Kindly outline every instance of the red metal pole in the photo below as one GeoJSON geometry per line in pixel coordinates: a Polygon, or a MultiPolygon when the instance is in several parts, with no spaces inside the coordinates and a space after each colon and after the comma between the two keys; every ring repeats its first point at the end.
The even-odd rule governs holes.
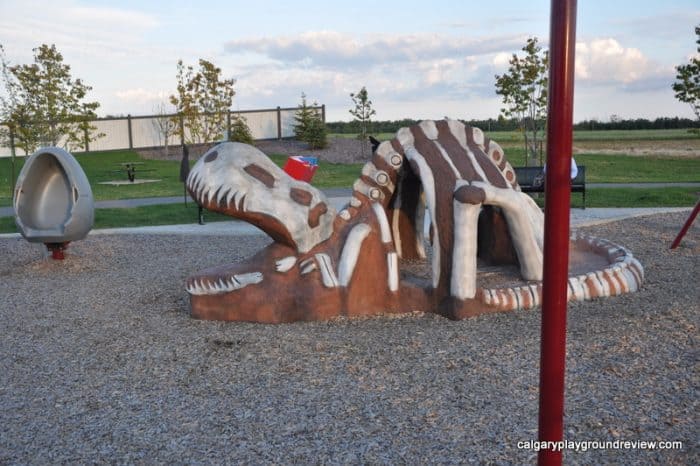
{"type": "Polygon", "coordinates": [[[670,249],[674,249],[678,247],[678,246],[697,216],[700,209],[700,199],[696,204],[694,210],[693,210],[680,231],[674,240],[672,244],[670,249]]]}
{"type": "MultiPolygon", "coordinates": [[[[539,441],[558,442],[563,440],[566,334],[566,315],[567,305],[570,197],[570,175],[572,144],[574,73],[575,55],[576,0],[551,0],[549,86],[547,137],[547,160],[545,204],[544,258],[541,337],[539,435],[539,441]]],[[[538,455],[538,465],[561,465],[563,452],[552,449],[541,449],[538,455]]]]}

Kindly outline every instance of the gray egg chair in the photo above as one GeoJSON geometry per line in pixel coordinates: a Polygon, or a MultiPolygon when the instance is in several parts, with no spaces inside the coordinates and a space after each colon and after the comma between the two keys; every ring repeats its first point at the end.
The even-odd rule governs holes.
{"type": "Polygon", "coordinates": [[[55,147],[46,147],[38,150],[27,159],[18,177],[14,193],[15,221],[20,232],[27,241],[45,243],[53,253],[54,258],[62,258],[62,249],[68,242],[83,239],[92,228],[94,220],[94,201],[91,188],[85,173],[75,158],[65,150],[55,147]]]}

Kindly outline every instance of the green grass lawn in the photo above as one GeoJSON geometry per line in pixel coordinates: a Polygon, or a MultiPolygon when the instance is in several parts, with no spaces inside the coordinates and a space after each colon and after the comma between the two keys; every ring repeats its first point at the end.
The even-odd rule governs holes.
{"type": "MultiPolygon", "coordinates": [[[[182,184],[179,180],[179,163],[172,161],[144,160],[135,151],[125,150],[77,154],[75,157],[85,172],[96,200],[126,199],[135,198],[172,196],[181,194],[183,190],[182,184]],[[131,184],[116,186],[101,184],[101,182],[116,180],[127,181],[127,174],[120,164],[126,162],[144,162],[136,167],[136,179],[157,179],[162,180],[154,183],[138,184],[131,184]]],[[[0,161],[0,205],[11,205],[11,159],[3,157],[0,161]]],[[[16,157],[15,178],[24,164],[24,158],[16,157]]]]}
{"type": "MultiPolygon", "coordinates": [[[[121,150],[75,155],[90,181],[96,201],[133,198],[183,196],[183,186],[179,179],[179,161],[144,160],[135,151],[121,150]],[[126,174],[119,164],[125,162],[144,162],[137,166],[137,177],[161,180],[154,183],[115,186],[100,184],[101,181],[126,180],[126,174]]],[[[577,164],[587,166],[587,183],[682,182],[700,182],[700,158],[659,156],[632,156],[617,154],[576,154],[577,164]]],[[[623,189],[588,189],[589,207],[615,207],[692,206],[696,200],[697,188],[623,189]]],[[[196,222],[196,214],[180,204],[163,206],[151,206],[132,209],[97,209],[95,228],[123,226],[170,224],[196,222]]],[[[319,188],[350,187],[360,174],[362,164],[333,164],[321,161],[311,184],[319,188]]],[[[643,131],[585,131],[576,133],[576,138],[610,138],[623,141],[678,139],[684,137],[698,137],[683,130],[665,130],[643,131]]],[[[0,157],[0,206],[11,206],[11,159],[0,157]]],[[[524,165],[524,149],[519,144],[506,148],[506,155],[513,166],[524,165]]],[[[519,141],[520,135],[516,132],[489,134],[498,141],[519,141]]],[[[14,231],[13,217],[0,218],[0,232],[14,231]]],[[[287,157],[273,154],[270,159],[282,167],[287,157]]],[[[16,178],[24,162],[24,157],[18,157],[14,169],[16,178]]],[[[572,206],[580,206],[580,195],[572,193],[572,206]]],[[[228,218],[207,213],[207,222],[228,218]]],[[[383,139],[391,138],[393,134],[379,135],[383,139]]],[[[348,138],[354,135],[341,135],[348,138]]]]}
{"type": "MultiPolygon", "coordinates": [[[[88,177],[95,200],[131,199],[138,198],[179,196],[183,194],[183,185],[179,180],[180,161],[143,160],[135,151],[124,150],[79,154],[75,156],[88,177]],[[119,165],[126,162],[143,162],[136,166],[136,179],[159,179],[159,182],[139,184],[109,185],[100,183],[113,180],[127,180],[126,171],[119,165]]],[[[359,174],[362,164],[333,164],[321,161],[313,180],[313,185],[320,188],[337,187],[350,187],[359,174]]],[[[11,206],[12,194],[10,186],[12,169],[10,158],[0,158],[0,206],[11,206]]],[[[286,156],[272,154],[271,159],[281,168],[286,161],[286,156]]],[[[15,179],[24,163],[24,157],[16,157],[15,179]]]]}
{"type": "MultiPolygon", "coordinates": [[[[597,208],[609,208],[613,207],[626,208],[669,207],[692,207],[697,200],[697,188],[682,188],[675,187],[671,188],[636,189],[632,188],[607,188],[587,189],[586,196],[586,207],[597,208]]],[[[571,208],[582,208],[582,193],[571,193],[571,208]]],[[[536,200],[539,206],[544,206],[544,198],[541,194],[536,200]]]]}
{"type": "MultiPolygon", "coordinates": [[[[587,191],[586,207],[691,207],[697,201],[696,188],[633,189],[629,188],[607,188],[605,189],[591,189],[587,191]]],[[[182,203],[146,206],[134,208],[96,209],[94,229],[125,227],[149,225],[193,224],[198,222],[198,210],[194,202],[188,202],[187,207],[182,203]]],[[[17,232],[13,217],[0,217],[0,233],[12,233],[17,232]]],[[[204,216],[206,223],[212,222],[233,220],[227,216],[205,211],[204,216]]],[[[582,204],[581,193],[571,193],[571,208],[580,208],[582,204]]],[[[536,201],[539,205],[543,206],[543,198],[541,195],[536,201]]]]}
{"type": "MultiPolygon", "coordinates": [[[[188,202],[187,206],[182,203],[155,205],[132,208],[117,208],[95,209],[95,216],[94,229],[123,227],[186,224],[194,224],[198,222],[198,207],[192,202],[188,202]]],[[[14,221],[14,217],[0,217],[0,233],[11,233],[17,231],[14,221]]],[[[234,220],[230,217],[211,212],[204,211],[204,223],[234,220]]]]}

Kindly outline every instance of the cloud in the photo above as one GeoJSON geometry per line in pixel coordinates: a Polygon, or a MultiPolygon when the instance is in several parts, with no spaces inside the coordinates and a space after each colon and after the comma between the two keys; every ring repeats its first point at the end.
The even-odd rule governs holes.
{"type": "Polygon", "coordinates": [[[241,101],[245,101],[247,95],[278,96],[291,96],[297,101],[302,90],[311,99],[317,99],[329,105],[345,105],[349,95],[366,85],[375,103],[387,102],[427,102],[464,101],[467,97],[494,98],[493,77],[508,60],[513,50],[519,50],[526,38],[505,36],[493,38],[472,39],[445,34],[367,35],[358,37],[331,31],[313,31],[293,36],[241,39],[227,42],[224,49],[233,56],[255,57],[255,63],[237,67],[238,88],[241,101]]]}
{"type": "Polygon", "coordinates": [[[333,31],[310,31],[295,36],[252,38],[232,40],[225,43],[225,50],[232,54],[254,53],[282,63],[335,68],[342,67],[366,67],[389,64],[413,63],[425,60],[450,59],[489,54],[494,52],[518,49],[524,40],[522,37],[507,37],[476,39],[436,34],[419,34],[397,35],[378,34],[361,38],[333,31]]]}
{"type": "Polygon", "coordinates": [[[647,58],[639,49],[632,47],[624,47],[616,39],[610,38],[592,40],[588,42],[580,42],[576,44],[576,80],[582,83],[596,85],[614,85],[626,90],[646,90],[668,84],[670,70],[647,58]]]}
{"type": "Polygon", "coordinates": [[[677,9],[669,8],[665,8],[661,14],[638,16],[632,15],[623,17],[615,16],[610,18],[609,22],[612,28],[619,31],[627,31],[628,36],[640,39],[645,40],[663,41],[676,44],[679,38],[679,29],[688,24],[686,34],[689,44],[691,44],[694,36],[693,31],[693,25],[700,22],[700,9],[696,9],[692,11],[677,9]]]}
{"type": "Polygon", "coordinates": [[[122,58],[140,56],[150,53],[150,47],[144,47],[141,41],[143,34],[160,26],[156,17],[134,10],[123,8],[85,6],[73,0],[56,0],[52,2],[41,2],[28,0],[21,2],[10,2],[3,6],[3,13],[0,17],[0,37],[5,37],[4,44],[8,53],[18,57],[20,62],[31,58],[31,49],[43,43],[55,43],[61,51],[67,51],[85,56],[122,58]]]}
{"type": "Polygon", "coordinates": [[[137,102],[141,102],[145,100],[152,101],[167,101],[170,93],[162,90],[157,91],[144,89],[139,87],[140,88],[135,88],[118,91],[115,94],[119,99],[127,101],[137,102]]]}
{"type": "Polygon", "coordinates": [[[158,20],[153,16],[141,12],[130,10],[107,7],[96,7],[74,6],[68,8],[65,15],[83,24],[89,24],[93,27],[100,27],[105,26],[110,27],[117,26],[122,27],[127,24],[130,28],[145,29],[151,29],[156,28],[159,24],[158,20]]]}

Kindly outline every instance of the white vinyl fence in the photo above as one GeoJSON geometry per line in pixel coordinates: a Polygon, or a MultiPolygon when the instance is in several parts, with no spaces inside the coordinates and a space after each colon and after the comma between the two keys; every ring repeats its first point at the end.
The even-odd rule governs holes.
{"type": "MultiPolygon", "coordinates": [[[[89,143],[88,151],[95,151],[163,147],[165,142],[162,133],[159,128],[158,120],[176,117],[178,115],[151,115],[147,116],[131,116],[115,118],[101,118],[90,122],[98,129],[94,133],[105,135],[89,143]]],[[[255,140],[276,139],[294,137],[294,117],[298,108],[278,108],[271,109],[244,110],[230,113],[229,117],[241,116],[245,118],[255,140]]],[[[182,141],[180,135],[168,137],[168,145],[180,145],[182,141]]],[[[11,153],[11,147],[0,145],[0,157],[9,157],[11,153]]],[[[325,105],[311,108],[320,113],[325,122],[325,105]]],[[[21,156],[25,155],[22,150],[17,149],[16,155],[21,156]]],[[[69,151],[75,148],[65,147],[69,151]]]]}

